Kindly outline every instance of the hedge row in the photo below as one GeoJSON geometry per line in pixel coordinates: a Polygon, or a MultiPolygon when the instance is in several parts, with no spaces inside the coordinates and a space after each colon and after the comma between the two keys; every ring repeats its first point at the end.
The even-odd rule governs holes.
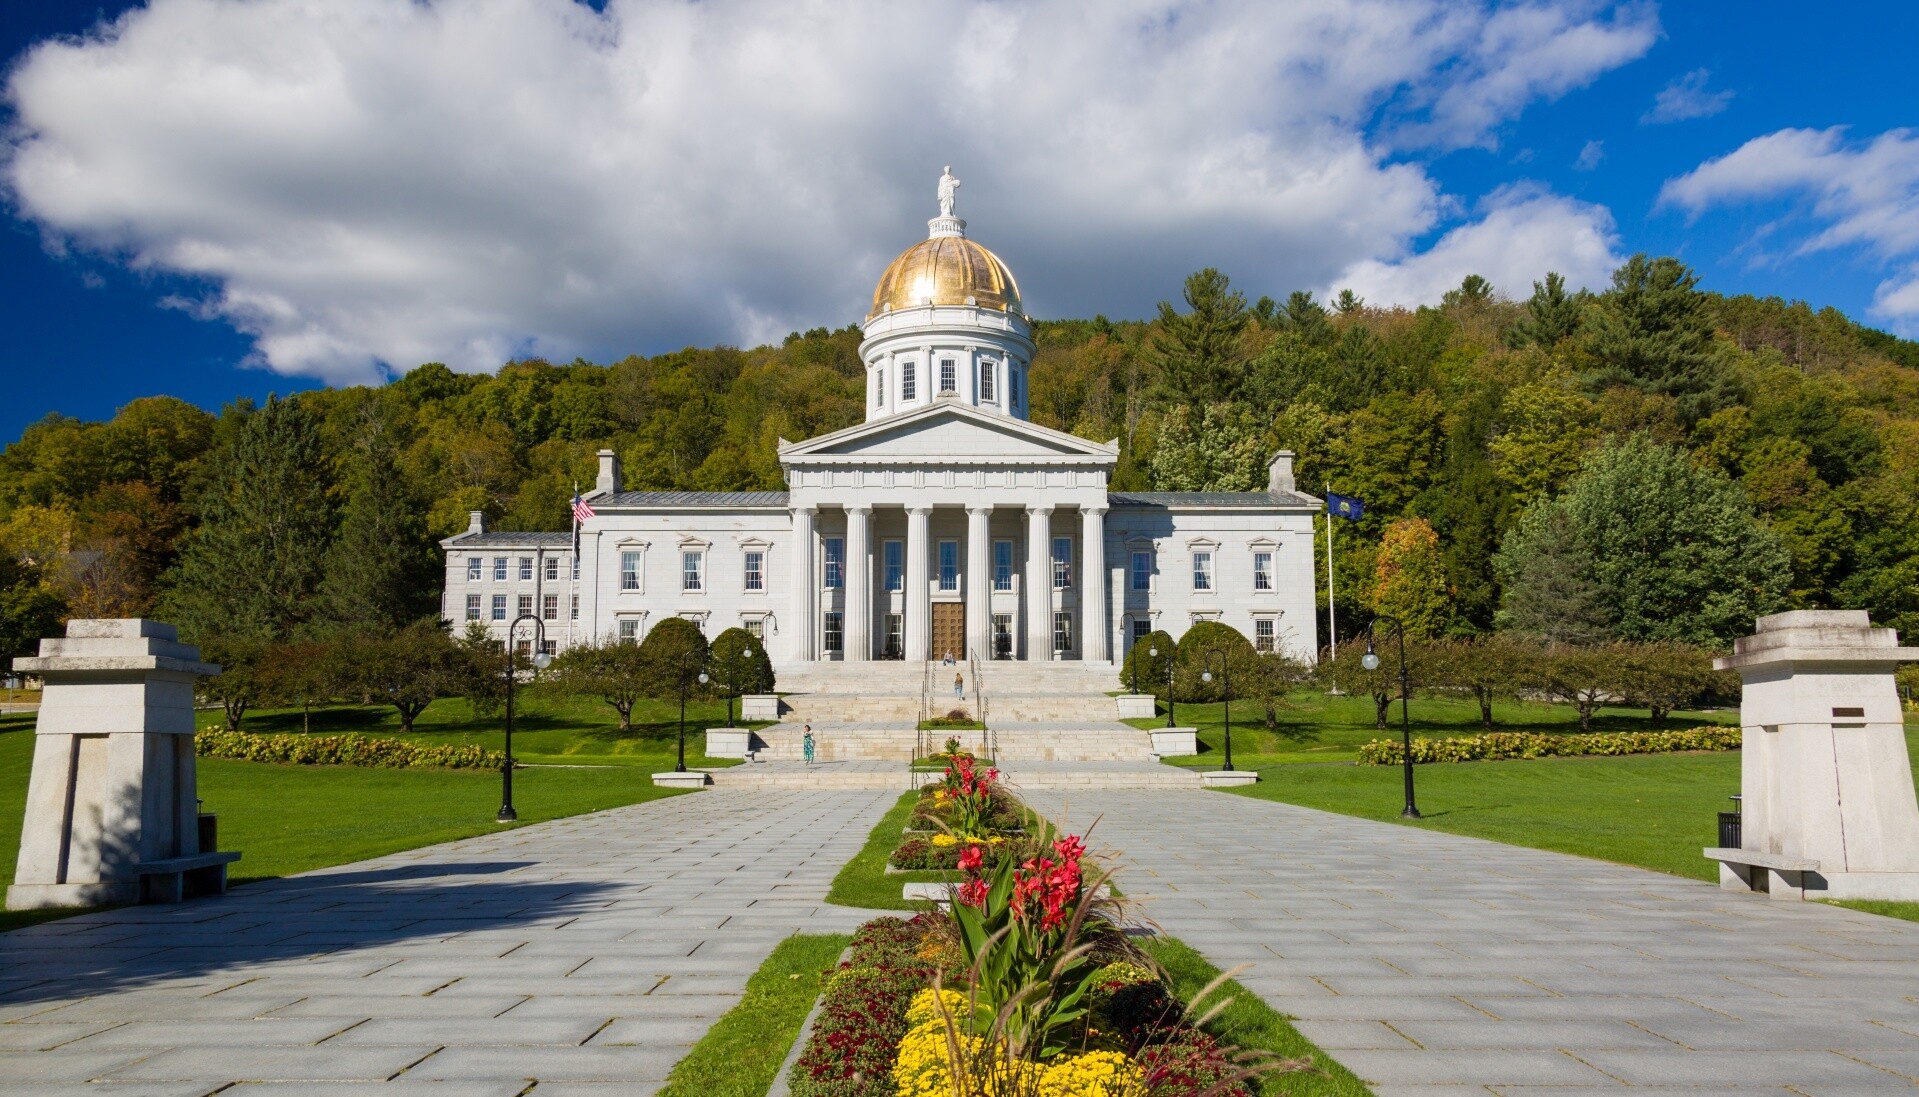
{"type": "Polygon", "coordinates": [[[505,753],[485,750],[477,745],[451,746],[418,744],[402,740],[343,735],[321,736],[298,734],[253,734],[223,730],[203,730],[196,735],[197,755],[208,757],[307,765],[341,765],[394,768],[423,767],[458,769],[465,768],[498,769],[504,765],[505,753]]]}
{"type": "MultiPolygon", "coordinates": [[[[1579,733],[1549,734],[1533,732],[1516,732],[1436,739],[1413,738],[1412,753],[1414,763],[1455,762],[1569,756],[1599,756],[1700,751],[1724,751],[1739,749],[1742,735],[1739,727],[1705,726],[1684,730],[1613,733],[1579,733]]],[[[1358,749],[1358,762],[1363,765],[1400,765],[1404,759],[1400,740],[1371,740],[1358,749]]]]}

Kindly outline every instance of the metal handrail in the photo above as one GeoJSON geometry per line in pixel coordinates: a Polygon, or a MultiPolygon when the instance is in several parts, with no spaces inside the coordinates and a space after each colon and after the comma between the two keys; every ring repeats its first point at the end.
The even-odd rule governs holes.
{"type": "Polygon", "coordinates": [[[968,648],[969,669],[972,676],[975,704],[979,714],[979,720],[982,725],[981,736],[981,752],[989,760],[996,760],[996,752],[988,714],[988,703],[982,671],[982,662],[976,649],[968,648]]]}

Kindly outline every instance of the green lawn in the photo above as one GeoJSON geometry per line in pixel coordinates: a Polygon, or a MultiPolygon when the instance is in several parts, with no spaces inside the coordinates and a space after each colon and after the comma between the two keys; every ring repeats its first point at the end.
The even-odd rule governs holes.
{"type": "Polygon", "coordinates": [[[902,794],[896,803],[873,828],[861,850],[843,866],[833,881],[826,902],[856,908],[905,911],[924,909],[928,904],[908,902],[902,896],[904,883],[955,879],[957,874],[936,870],[886,873],[886,862],[899,843],[918,796],[917,790],[902,794]]]}
{"type": "MultiPolygon", "coordinates": [[[[643,701],[634,707],[631,730],[620,732],[613,708],[591,698],[552,696],[529,690],[516,696],[514,745],[516,758],[526,764],[605,765],[670,768],[675,756],[679,725],[677,701],[643,701]]],[[[476,717],[463,697],[436,700],[416,721],[410,738],[419,742],[453,745],[477,744],[496,751],[504,748],[503,716],[476,717]]],[[[391,705],[317,707],[310,716],[312,733],[401,737],[398,717],[391,705]]],[[[686,724],[687,763],[699,769],[738,765],[738,759],[711,759],[702,755],[705,728],[725,726],[727,709],[723,702],[688,702],[686,724]]],[[[302,732],[302,711],[296,708],[249,711],[241,724],[244,732],[302,732]]],[[[198,716],[199,727],[224,727],[223,714],[204,710],[198,716]]],[[[766,724],[735,721],[738,727],[762,727],[766,724]]]]}
{"type": "MultiPolygon", "coordinates": [[[[1373,705],[1369,697],[1336,696],[1317,691],[1302,691],[1289,697],[1279,715],[1280,733],[1265,730],[1262,709],[1251,701],[1232,704],[1234,760],[1237,769],[1296,763],[1352,761],[1359,746],[1371,739],[1400,736],[1398,703],[1393,704],[1389,729],[1382,731],[1375,726],[1373,705]]],[[[1482,733],[1477,702],[1452,698],[1418,696],[1416,692],[1410,714],[1414,736],[1447,737],[1482,733]]],[[[1218,769],[1223,760],[1225,705],[1213,704],[1177,704],[1174,715],[1179,726],[1196,727],[1203,752],[1198,756],[1168,760],[1191,768],[1218,769]]],[[[1496,731],[1578,731],[1577,716],[1570,706],[1502,701],[1494,706],[1496,731]]],[[[1652,727],[1646,710],[1602,708],[1596,715],[1593,728],[1598,731],[1640,731],[1652,727]]],[[[1707,712],[1678,712],[1668,716],[1667,728],[1685,728],[1709,723],[1737,724],[1736,709],[1707,712]]],[[[1158,718],[1126,721],[1137,728],[1150,729],[1165,725],[1163,702],[1158,718]]]]}
{"type": "Polygon", "coordinates": [[[669,1075],[660,1097],[765,1097],[823,985],[852,938],[849,934],[795,935],[782,941],[749,981],[739,1002],[722,1016],[669,1075]]]}
{"type": "MultiPolygon", "coordinates": [[[[494,818],[500,803],[500,776],[490,771],[291,766],[203,758],[199,762],[199,794],[206,810],[219,813],[221,847],[243,851],[244,858],[233,865],[231,878],[237,882],[283,875],[501,830],[494,818]]],[[[644,768],[603,766],[590,768],[531,768],[515,774],[515,802],[521,825],[679,794],[655,788],[644,768]]],[[[32,716],[0,717],[0,887],[11,882],[15,868],[32,752],[32,716]]],[[[0,914],[0,931],[46,918],[46,914],[0,914]]]]}

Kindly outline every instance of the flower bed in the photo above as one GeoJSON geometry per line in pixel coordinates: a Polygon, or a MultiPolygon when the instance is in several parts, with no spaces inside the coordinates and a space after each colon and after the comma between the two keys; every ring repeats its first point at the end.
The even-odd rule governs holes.
{"type": "MultiPolygon", "coordinates": [[[[986,791],[1031,825],[1020,835],[972,841],[943,832],[951,846],[912,836],[925,849],[955,849],[959,883],[949,910],[869,922],[857,935],[848,960],[826,984],[815,1028],[790,1077],[794,1097],[1250,1097],[1261,1074],[1302,1064],[1227,1047],[1201,1029],[1197,1009],[1210,987],[1183,1003],[1151,959],[1122,932],[1120,908],[1103,887],[1107,877],[1079,836],[1057,834],[984,773],[955,766],[952,800],[986,791]]],[[[940,801],[928,810],[977,823],[983,804],[951,806],[940,801]]]]}
{"type": "Polygon", "coordinates": [[[983,839],[978,838],[964,839],[945,833],[934,833],[929,836],[908,835],[892,853],[888,862],[891,867],[903,870],[957,870],[964,851],[974,846],[982,847],[987,863],[996,863],[1009,838],[998,835],[983,839]]]}
{"type": "Polygon", "coordinates": [[[418,767],[499,769],[505,765],[505,754],[470,745],[458,746],[420,744],[399,740],[345,735],[321,736],[294,734],[253,734],[220,730],[204,730],[196,734],[196,754],[206,757],[306,765],[339,765],[394,768],[418,767]]]}
{"type": "MultiPolygon", "coordinates": [[[[1415,763],[1456,762],[1578,756],[1606,756],[1693,751],[1726,751],[1739,749],[1742,736],[1738,727],[1704,726],[1683,730],[1646,732],[1545,734],[1533,732],[1493,733],[1475,736],[1412,740],[1412,758],[1415,763]]],[[[1383,739],[1366,742],[1358,751],[1358,763],[1370,765],[1402,764],[1404,756],[1400,740],[1383,739]]]]}

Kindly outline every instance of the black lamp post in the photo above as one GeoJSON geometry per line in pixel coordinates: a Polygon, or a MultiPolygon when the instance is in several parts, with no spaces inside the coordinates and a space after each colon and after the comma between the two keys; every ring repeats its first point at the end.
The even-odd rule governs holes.
{"type": "MultiPolygon", "coordinates": [[[[1169,653],[1169,663],[1167,675],[1168,681],[1167,714],[1166,727],[1170,728],[1174,727],[1174,673],[1176,665],[1176,659],[1173,653],[1169,653]]],[[[1149,658],[1157,659],[1158,654],[1157,646],[1149,647],[1149,658]]]]}
{"type": "MultiPolygon", "coordinates": [[[[699,657],[700,651],[687,651],[681,656],[679,682],[680,687],[679,706],[679,723],[677,753],[675,772],[686,772],[685,757],[685,713],[686,699],[690,675],[688,671],[688,659],[699,657]]],[[[703,684],[709,681],[709,675],[702,669],[697,675],[698,681],[703,684]]]]}
{"type": "Polygon", "coordinates": [[[512,778],[514,763],[512,748],[514,685],[516,680],[514,641],[515,634],[522,622],[532,622],[534,628],[532,664],[541,670],[550,664],[551,658],[544,651],[543,622],[534,614],[522,614],[509,625],[506,638],[504,661],[505,691],[505,758],[502,769],[502,803],[495,820],[504,823],[517,821],[517,814],[513,805],[512,778]]]}
{"type": "MultiPolygon", "coordinates": [[[[727,695],[727,728],[731,729],[735,727],[734,718],[734,708],[735,694],[731,691],[731,687],[738,685],[738,681],[726,683],[729,688],[727,695]]],[[[744,646],[742,652],[742,658],[751,661],[756,654],[750,638],[744,646]]]]}
{"type": "Polygon", "coordinates": [[[1210,668],[1214,656],[1219,656],[1222,679],[1222,694],[1224,702],[1224,771],[1233,771],[1231,742],[1230,705],[1231,698],[1229,661],[1222,649],[1211,649],[1206,653],[1204,664],[1206,668],[1202,673],[1202,681],[1210,683],[1213,676],[1210,668]]]}
{"type": "Polygon", "coordinates": [[[1403,773],[1405,803],[1401,814],[1403,818],[1417,819],[1422,817],[1416,806],[1413,761],[1411,756],[1409,710],[1410,690],[1403,623],[1397,618],[1384,614],[1376,616],[1367,626],[1367,648],[1362,658],[1362,666],[1369,671],[1378,669],[1380,661],[1374,646],[1375,625],[1382,620],[1389,622],[1398,643],[1400,691],[1402,710],[1403,773]]]}

